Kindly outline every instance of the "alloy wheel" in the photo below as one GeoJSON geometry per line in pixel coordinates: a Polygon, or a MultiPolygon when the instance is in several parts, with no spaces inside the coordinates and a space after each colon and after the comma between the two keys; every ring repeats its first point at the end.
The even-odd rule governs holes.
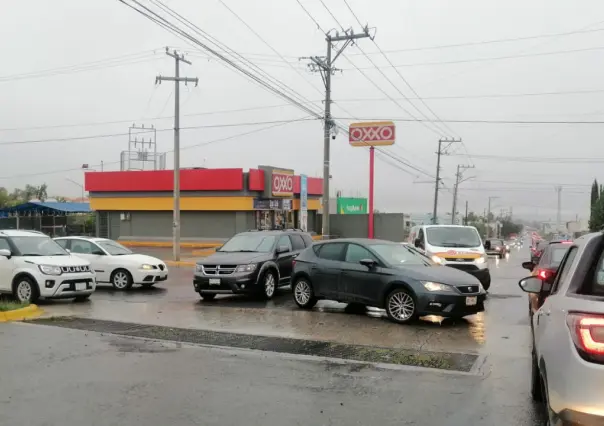
{"type": "Polygon", "coordinates": [[[265,295],[269,298],[270,298],[274,295],[275,291],[275,279],[273,274],[271,273],[267,273],[265,277],[264,290],[265,288],[265,295]]]}
{"type": "Polygon", "coordinates": [[[17,297],[20,302],[27,302],[31,301],[33,294],[33,290],[31,285],[32,284],[25,280],[20,282],[17,286],[16,293],[17,297]]]}
{"type": "Polygon", "coordinates": [[[305,280],[300,280],[296,285],[294,291],[294,297],[296,301],[297,301],[299,305],[306,305],[310,301],[312,292],[309,284],[305,280]]]}
{"type": "Polygon", "coordinates": [[[388,309],[391,314],[393,318],[399,321],[407,321],[412,318],[415,312],[415,304],[413,298],[408,293],[401,291],[395,293],[389,298],[388,305],[388,309]]]}
{"type": "Polygon", "coordinates": [[[113,283],[117,289],[125,289],[128,285],[129,278],[125,272],[120,271],[114,274],[113,283]]]}

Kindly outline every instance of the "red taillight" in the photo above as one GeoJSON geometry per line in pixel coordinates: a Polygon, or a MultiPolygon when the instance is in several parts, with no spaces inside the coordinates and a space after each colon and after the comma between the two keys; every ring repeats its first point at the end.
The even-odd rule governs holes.
{"type": "Polygon", "coordinates": [[[567,324],[570,330],[573,341],[579,353],[585,360],[600,363],[604,363],[604,316],[591,314],[577,313],[569,313],[567,319],[567,324]]]}
{"type": "Polygon", "coordinates": [[[543,270],[543,269],[538,271],[537,276],[543,280],[547,279],[551,274],[551,272],[547,270],[543,270]]]}
{"type": "Polygon", "coordinates": [[[296,261],[297,260],[292,260],[292,268],[295,267],[296,261]]]}

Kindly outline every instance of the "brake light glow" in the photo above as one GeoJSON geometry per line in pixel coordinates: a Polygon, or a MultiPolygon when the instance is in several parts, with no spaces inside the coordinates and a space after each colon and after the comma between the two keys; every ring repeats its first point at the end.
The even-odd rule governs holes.
{"type": "Polygon", "coordinates": [[[569,313],[567,317],[567,324],[571,333],[572,338],[576,348],[581,357],[587,361],[599,363],[604,363],[604,316],[600,315],[579,313],[569,313]]]}
{"type": "Polygon", "coordinates": [[[550,274],[551,274],[551,271],[546,270],[542,269],[538,271],[537,276],[543,280],[547,279],[550,274]]]}
{"type": "Polygon", "coordinates": [[[292,260],[292,268],[295,267],[296,263],[296,260],[292,260]]]}

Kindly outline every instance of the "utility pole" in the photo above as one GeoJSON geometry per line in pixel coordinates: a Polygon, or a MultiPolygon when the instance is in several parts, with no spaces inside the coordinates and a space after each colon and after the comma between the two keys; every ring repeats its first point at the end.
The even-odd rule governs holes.
{"type": "Polygon", "coordinates": [[[488,198],[488,209],[486,218],[487,234],[487,238],[489,238],[491,234],[490,220],[491,212],[491,201],[494,199],[500,198],[497,196],[491,196],[489,197],[488,198]]]}
{"type": "Polygon", "coordinates": [[[510,206],[509,211],[509,218],[511,222],[513,218],[513,206],[510,206]]]}
{"type": "Polygon", "coordinates": [[[468,179],[462,179],[463,170],[468,169],[474,168],[474,166],[457,165],[456,180],[454,187],[453,201],[452,210],[452,220],[451,224],[455,224],[457,204],[458,190],[459,184],[468,179]]]}
{"type": "Polygon", "coordinates": [[[438,141],[437,159],[436,175],[435,182],[435,190],[433,212],[432,224],[437,224],[438,196],[439,191],[441,182],[440,175],[440,163],[442,155],[447,155],[446,150],[454,143],[460,143],[462,139],[449,139],[445,138],[438,141]],[[443,144],[447,145],[443,148],[443,144]]]}
{"type": "Polygon", "coordinates": [[[562,186],[558,186],[556,187],[557,195],[557,207],[556,228],[556,232],[560,232],[561,230],[561,202],[562,186]]]}
{"type": "Polygon", "coordinates": [[[468,202],[466,199],[465,206],[465,214],[464,225],[468,226],[468,202]]]}
{"type": "Polygon", "coordinates": [[[330,137],[335,138],[335,124],[331,117],[331,77],[338,69],[334,68],[334,63],[347,47],[357,39],[366,38],[372,38],[366,25],[360,34],[355,34],[351,29],[347,30],[341,36],[338,32],[334,37],[331,33],[326,34],[327,52],[325,57],[315,56],[301,59],[310,59],[311,63],[309,65],[311,71],[320,73],[325,87],[324,123],[323,184],[322,227],[322,234],[324,238],[330,239],[330,141],[330,137]],[[338,47],[332,44],[339,42],[345,42],[338,47]],[[337,52],[332,56],[332,48],[337,52]]]}
{"type": "Polygon", "coordinates": [[[175,84],[175,105],[174,128],[174,179],[173,198],[174,202],[173,213],[173,256],[175,261],[180,261],[180,166],[180,97],[179,88],[181,82],[188,83],[194,83],[198,85],[198,78],[180,77],[179,67],[181,62],[191,65],[191,62],[185,59],[183,54],[179,54],[176,50],[170,52],[166,46],[166,54],[175,59],[175,77],[166,77],[160,76],[156,77],[156,84],[166,81],[173,81],[175,84]]]}

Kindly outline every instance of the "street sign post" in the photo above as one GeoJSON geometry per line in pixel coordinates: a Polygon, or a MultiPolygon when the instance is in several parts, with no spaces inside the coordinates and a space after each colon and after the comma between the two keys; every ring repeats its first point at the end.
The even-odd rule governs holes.
{"type": "Polygon", "coordinates": [[[395,124],[391,121],[382,121],[380,122],[368,122],[352,123],[349,128],[349,145],[356,147],[369,147],[370,152],[369,171],[369,195],[368,208],[369,212],[368,235],[369,238],[374,238],[374,174],[375,152],[375,146],[387,146],[394,145],[396,137],[395,124]]]}

